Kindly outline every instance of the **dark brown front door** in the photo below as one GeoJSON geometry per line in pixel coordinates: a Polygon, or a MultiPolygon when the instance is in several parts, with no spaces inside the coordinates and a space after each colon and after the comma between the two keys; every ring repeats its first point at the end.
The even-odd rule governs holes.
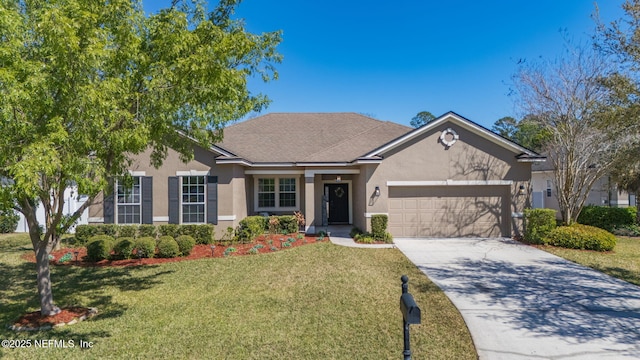
{"type": "Polygon", "coordinates": [[[349,192],[348,184],[327,184],[329,205],[328,218],[328,224],[349,224],[349,197],[348,190],[349,192]]]}

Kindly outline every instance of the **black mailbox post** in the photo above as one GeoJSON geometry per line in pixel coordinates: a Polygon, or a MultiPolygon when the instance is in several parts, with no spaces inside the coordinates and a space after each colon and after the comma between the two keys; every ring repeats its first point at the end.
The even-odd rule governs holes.
{"type": "Polygon", "coordinates": [[[412,295],[408,293],[408,277],[404,274],[401,278],[402,284],[402,294],[400,300],[400,307],[403,317],[404,339],[404,352],[403,350],[404,360],[411,360],[410,342],[409,325],[412,324],[421,324],[421,312],[412,295]]]}

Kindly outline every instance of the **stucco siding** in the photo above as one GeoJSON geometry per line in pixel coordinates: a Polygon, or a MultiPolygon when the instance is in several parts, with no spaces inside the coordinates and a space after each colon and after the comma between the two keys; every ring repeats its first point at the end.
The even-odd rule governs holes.
{"type": "MultiPolygon", "coordinates": [[[[384,159],[381,164],[368,168],[369,176],[366,193],[373,193],[375,186],[379,186],[381,190],[379,197],[367,206],[367,213],[389,213],[389,181],[401,182],[422,181],[437,181],[470,182],[503,181],[510,184],[504,188],[505,193],[500,216],[501,221],[499,226],[503,234],[520,233],[522,228],[522,222],[519,216],[528,202],[527,196],[531,171],[530,163],[521,163],[517,161],[515,153],[450,122],[445,122],[440,126],[417,137],[383,155],[384,159]],[[449,148],[440,143],[440,135],[448,127],[456,131],[460,138],[449,148]],[[522,195],[520,189],[521,184],[524,188],[522,195]],[[512,214],[517,216],[511,219],[512,214]]],[[[463,197],[466,186],[453,186],[446,192],[459,192],[463,197]]],[[[474,193],[482,193],[482,187],[474,189],[474,193]]]]}

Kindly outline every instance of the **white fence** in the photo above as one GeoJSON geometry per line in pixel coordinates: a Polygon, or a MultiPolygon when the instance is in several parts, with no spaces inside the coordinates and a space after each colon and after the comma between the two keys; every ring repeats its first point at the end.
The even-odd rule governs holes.
{"type": "MultiPolygon", "coordinates": [[[[65,202],[64,215],[70,215],[76,211],[87,199],[87,197],[82,195],[78,196],[76,187],[70,187],[65,190],[64,196],[65,202]]],[[[24,216],[20,213],[18,213],[20,217],[16,231],[17,232],[29,232],[28,225],[24,216]]],[[[45,216],[43,206],[38,206],[36,214],[39,224],[45,224],[45,216]]],[[[88,224],[88,210],[85,210],[79,219],[76,225],[84,224],[88,224]]],[[[71,233],[75,233],[75,225],[68,231],[71,233]]]]}

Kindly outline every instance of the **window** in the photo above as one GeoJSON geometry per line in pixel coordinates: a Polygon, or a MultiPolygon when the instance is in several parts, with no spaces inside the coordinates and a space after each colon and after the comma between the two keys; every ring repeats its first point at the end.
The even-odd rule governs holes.
{"type": "Polygon", "coordinates": [[[262,178],[258,180],[258,207],[263,208],[270,208],[275,207],[275,179],[271,178],[262,178]]]}
{"type": "Polygon", "coordinates": [[[205,223],[205,176],[184,176],[182,179],[182,223],[205,223]]]}
{"type": "Polygon", "coordinates": [[[279,207],[296,207],[296,189],[295,178],[280,178],[279,181],[279,207]]]}
{"type": "Polygon", "coordinates": [[[123,180],[116,180],[117,222],[119,224],[141,224],[141,186],[140,177],[132,177],[130,186],[127,186],[127,182],[123,180]]]}
{"type": "Polygon", "coordinates": [[[258,178],[256,181],[256,211],[263,210],[298,210],[298,185],[298,178],[272,177],[274,178],[258,178]]]}

